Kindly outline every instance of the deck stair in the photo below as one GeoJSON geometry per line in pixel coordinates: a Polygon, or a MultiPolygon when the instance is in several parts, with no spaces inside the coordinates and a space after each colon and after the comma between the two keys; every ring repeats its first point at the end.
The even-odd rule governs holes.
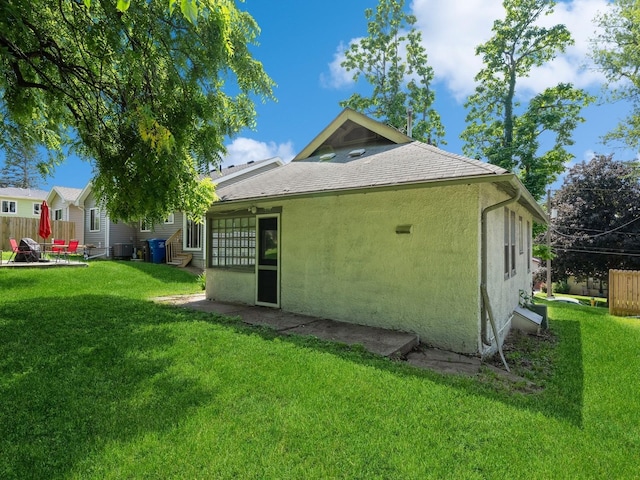
{"type": "Polygon", "coordinates": [[[178,229],[171,237],[165,241],[165,245],[166,263],[170,265],[174,265],[181,268],[186,267],[191,261],[194,256],[190,253],[183,252],[182,246],[183,242],[182,229],[178,229]]]}

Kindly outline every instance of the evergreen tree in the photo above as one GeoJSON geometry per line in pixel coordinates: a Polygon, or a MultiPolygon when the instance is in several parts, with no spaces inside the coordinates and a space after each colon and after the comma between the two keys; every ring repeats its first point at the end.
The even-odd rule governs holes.
{"type": "Polygon", "coordinates": [[[29,189],[37,189],[44,177],[38,169],[38,165],[40,161],[36,148],[33,145],[15,144],[5,150],[5,156],[4,161],[0,170],[0,187],[13,187],[29,189]]]}

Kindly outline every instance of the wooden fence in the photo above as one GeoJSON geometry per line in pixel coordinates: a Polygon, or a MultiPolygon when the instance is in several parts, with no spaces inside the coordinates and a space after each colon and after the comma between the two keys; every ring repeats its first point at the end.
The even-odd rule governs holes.
{"type": "Polygon", "coordinates": [[[609,270],[609,310],[610,314],[620,316],[629,316],[640,315],[640,271],[609,270]]]}
{"type": "MultiPolygon", "coordinates": [[[[0,216],[0,250],[10,251],[11,247],[8,239],[12,237],[20,241],[21,238],[31,238],[39,243],[43,240],[38,236],[39,224],[39,218],[5,217],[0,216]]],[[[67,240],[76,238],[75,226],[74,222],[56,220],[51,222],[52,231],[51,238],[61,238],[67,240]]]]}

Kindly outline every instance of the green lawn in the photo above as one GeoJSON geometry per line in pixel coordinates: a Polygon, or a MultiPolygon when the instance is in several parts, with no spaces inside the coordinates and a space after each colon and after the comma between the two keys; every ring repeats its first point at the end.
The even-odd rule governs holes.
{"type": "Polygon", "coordinates": [[[201,291],[195,276],[163,265],[94,260],[87,269],[0,270],[0,479],[108,478],[236,478],[240,479],[335,478],[435,478],[476,479],[639,478],[640,468],[635,457],[640,448],[640,320],[609,317],[605,309],[559,304],[549,306],[554,341],[547,344],[540,372],[533,377],[546,388],[530,395],[491,381],[490,373],[476,379],[440,375],[370,355],[362,350],[299,337],[282,339],[270,331],[245,327],[234,320],[152,303],[151,296],[201,291]]]}

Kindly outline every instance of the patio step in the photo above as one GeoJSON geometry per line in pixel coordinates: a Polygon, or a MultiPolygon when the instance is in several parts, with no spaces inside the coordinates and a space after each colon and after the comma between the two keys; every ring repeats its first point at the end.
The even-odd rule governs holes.
{"type": "Polygon", "coordinates": [[[179,253],[181,254],[176,254],[172,259],[171,261],[167,262],[167,264],[176,266],[180,268],[183,268],[187,266],[191,261],[193,257],[193,255],[189,253],[179,253]]]}

